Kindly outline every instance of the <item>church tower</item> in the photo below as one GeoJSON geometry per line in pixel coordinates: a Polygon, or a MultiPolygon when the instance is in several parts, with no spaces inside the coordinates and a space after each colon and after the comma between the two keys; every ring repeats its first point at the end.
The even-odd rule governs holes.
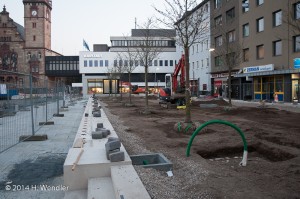
{"type": "Polygon", "coordinates": [[[52,0],[23,0],[24,8],[24,17],[25,39],[25,50],[26,62],[28,63],[30,72],[36,77],[44,77],[45,73],[45,56],[52,52],[51,49],[51,20],[52,0]]]}

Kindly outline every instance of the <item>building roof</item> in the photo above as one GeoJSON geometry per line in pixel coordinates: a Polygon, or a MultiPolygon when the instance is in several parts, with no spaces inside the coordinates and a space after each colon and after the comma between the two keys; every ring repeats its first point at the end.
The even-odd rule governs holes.
{"type": "Polygon", "coordinates": [[[175,29],[132,29],[131,37],[143,37],[147,36],[152,37],[176,37],[176,33],[175,29]]]}
{"type": "Polygon", "coordinates": [[[50,8],[48,9],[52,9],[52,0],[23,0],[23,4],[28,3],[44,3],[50,8]]]}
{"type": "Polygon", "coordinates": [[[181,23],[185,18],[186,17],[190,16],[190,15],[200,8],[205,4],[210,1],[208,0],[203,0],[201,3],[191,10],[186,12],[187,13],[184,13],[182,17],[175,23],[175,25],[181,23]]]}
{"type": "Polygon", "coordinates": [[[21,38],[23,39],[21,40],[25,40],[25,30],[23,26],[15,22],[12,23],[16,26],[17,30],[18,34],[19,33],[21,38]]]}

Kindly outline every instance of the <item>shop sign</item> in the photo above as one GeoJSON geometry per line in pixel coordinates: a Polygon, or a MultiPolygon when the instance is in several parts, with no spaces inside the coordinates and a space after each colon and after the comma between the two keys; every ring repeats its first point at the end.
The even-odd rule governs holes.
{"type": "Polygon", "coordinates": [[[100,54],[86,54],[82,56],[85,58],[102,58],[102,55],[100,54]]]}
{"type": "MultiPolygon", "coordinates": [[[[230,75],[227,73],[218,73],[216,74],[211,74],[211,78],[222,78],[227,77],[230,75]]],[[[233,72],[232,71],[231,76],[233,76],[239,72],[233,72]]]]}
{"type": "Polygon", "coordinates": [[[243,68],[243,73],[249,73],[260,72],[269,71],[273,71],[274,69],[274,64],[268,64],[270,65],[255,66],[251,67],[247,67],[243,68]]]}
{"type": "Polygon", "coordinates": [[[294,61],[294,69],[300,69],[300,58],[295,58],[294,61]]]}

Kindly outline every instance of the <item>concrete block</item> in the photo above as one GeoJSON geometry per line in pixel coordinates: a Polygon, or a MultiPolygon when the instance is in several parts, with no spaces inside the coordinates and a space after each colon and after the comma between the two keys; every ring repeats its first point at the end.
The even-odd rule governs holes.
{"type": "Polygon", "coordinates": [[[101,112],[94,112],[93,115],[93,117],[101,117],[101,112]]]}
{"type": "Polygon", "coordinates": [[[114,149],[119,149],[121,146],[121,142],[119,140],[115,140],[113,141],[107,142],[105,145],[106,150],[109,151],[116,150],[114,149]]]}
{"type": "Polygon", "coordinates": [[[115,137],[109,137],[108,140],[108,142],[115,141],[119,141],[119,138],[115,137]]]}
{"type": "Polygon", "coordinates": [[[85,117],[88,117],[90,115],[87,113],[85,113],[85,117]]]}
{"type": "Polygon", "coordinates": [[[42,134],[44,135],[21,135],[19,138],[20,143],[22,141],[44,141],[48,139],[47,134],[42,134]]]}
{"type": "Polygon", "coordinates": [[[97,123],[97,128],[103,128],[103,123],[97,123]]]}
{"type": "Polygon", "coordinates": [[[96,131],[99,131],[103,133],[104,136],[105,134],[105,138],[106,137],[111,134],[109,129],[101,128],[96,128],[96,131]]]}
{"type": "Polygon", "coordinates": [[[92,131],[92,139],[102,139],[104,137],[102,132],[98,131],[94,131],[93,133],[92,131]]]}
{"type": "Polygon", "coordinates": [[[120,152],[120,149],[116,149],[111,151],[106,151],[106,156],[107,160],[110,160],[110,154],[120,152]]]}
{"type": "Polygon", "coordinates": [[[49,121],[45,122],[39,122],[39,126],[48,125],[54,125],[54,121],[49,121]]]}
{"type": "Polygon", "coordinates": [[[64,114],[53,114],[53,117],[64,117],[64,114]]]}
{"type": "Polygon", "coordinates": [[[110,153],[109,156],[109,158],[111,162],[117,162],[124,161],[125,157],[124,153],[123,151],[119,151],[119,152],[110,153]]]}

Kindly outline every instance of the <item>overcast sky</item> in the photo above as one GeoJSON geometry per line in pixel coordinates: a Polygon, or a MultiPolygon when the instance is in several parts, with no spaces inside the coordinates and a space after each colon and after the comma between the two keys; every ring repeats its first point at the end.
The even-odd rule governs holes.
{"type": "MultiPolygon", "coordinates": [[[[135,24],[135,17],[137,20],[138,24],[143,24],[147,18],[151,17],[157,14],[152,5],[162,10],[164,7],[164,0],[52,0],[53,7],[52,10],[52,50],[63,54],[64,55],[78,55],[79,51],[83,50],[83,39],[85,39],[92,51],[93,44],[106,44],[110,45],[110,36],[116,36],[129,35],[135,24]]],[[[24,9],[22,0],[0,0],[2,12],[3,5],[6,5],[7,10],[14,21],[24,26],[24,9]]]]}

